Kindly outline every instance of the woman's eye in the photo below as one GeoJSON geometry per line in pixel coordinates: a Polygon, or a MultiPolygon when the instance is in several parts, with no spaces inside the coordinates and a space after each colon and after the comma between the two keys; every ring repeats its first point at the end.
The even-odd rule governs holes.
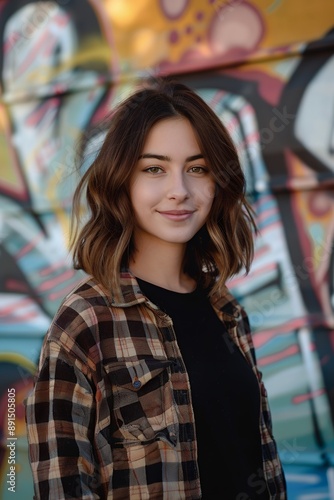
{"type": "Polygon", "coordinates": [[[150,173],[155,174],[159,173],[163,171],[161,167],[157,166],[152,166],[147,168],[143,171],[150,173]]]}
{"type": "Polygon", "coordinates": [[[202,173],[207,172],[207,171],[206,167],[202,166],[194,166],[189,169],[192,173],[202,173]]]}

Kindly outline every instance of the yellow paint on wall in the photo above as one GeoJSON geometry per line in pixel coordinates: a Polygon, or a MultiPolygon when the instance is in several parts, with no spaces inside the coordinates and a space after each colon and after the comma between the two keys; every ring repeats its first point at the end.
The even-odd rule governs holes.
{"type": "Polygon", "coordinates": [[[263,47],[273,47],[313,40],[320,38],[334,26],[334,2],[331,0],[304,1],[300,0],[282,0],[278,1],[264,0],[258,0],[252,3],[259,8],[263,15],[266,28],[266,35],[263,41],[263,47]]]}
{"type": "Polygon", "coordinates": [[[20,184],[18,180],[17,172],[13,166],[13,159],[12,157],[13,153],[11,152],[10,147],[8,135],[9,131],[8,112],[5,106],[0,103],[0,170],[1,182],[9,189],[16,189],[18,184],[20,184]]]}
{"type": "Polygon", "coordinates": [[[159,0],[105,0],[104,4],[112,28],[117,50],[121,60],[134,69],[142,68],[148,65],[152,66],[166,60],[173,62],[179,61],[184,53],[193,49],[199,49],[203,56],[210,55],[210,47],[208,43],[208,34],[212,20],[223,13],[221,8],[225,8],[225,14],[236,12],[241,5],[248,5],[257,12],[264,28],[264,34],[257,50],[261,51],[310,41],[324,36],[334,25],[334,2],[330,0],[319,0],[315,3],[302,0],[257,0],[253,1],[235,0],[213,0],[209,1],[197,0],[189,0],[185,9],[177,19],[167,19],[161,9],[159,0]]]}

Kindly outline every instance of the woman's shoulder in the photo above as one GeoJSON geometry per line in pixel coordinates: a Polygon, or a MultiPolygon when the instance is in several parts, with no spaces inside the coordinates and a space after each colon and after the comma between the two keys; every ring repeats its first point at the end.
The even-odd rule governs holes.
{"type": "MultiPolygon", "coordinates": [[[[76,359],[84,360],[89,364],[91,360],[94,365],[112,358],[116,356],[118,338],[122,336],[125,342],[132,342],[131,337],[133,328],[137,331],[144,320],[142,309],[135,310],[134,306],[142,304],[147,300],[141,293],[133,277],[126,275],[121,275],[124,282],[121,287],[123,295],[120,302],[115,301],[115,294],[107,289],[92,277],[88,276],[78,283],[64,299],[54,317],[47,334],[46,344],[53,344],[54,348],[65,352],[76,359]]],[[[151,313],[148,318],[151,322],[151,313]]]]}
{"type": "Polygon", "coordinates": [[[92,276],[87,275],[80,281],[77,284],[64,298],[61,305],[68,305],[74,303],[78,301],[82,303],[86,302],[88,306],[89,304],[93,305],[97,303],[101,303],[105,304],[110,305],[111,301],[110,294],[107,289],[92,276]]]}
{"type": "Polygon", "coordinates": [[[110,298],[107,292],[94,278],[88,276],[83,279],[65,296],[53,318],[48,334],[49,340],[56,339],[62,336],[70,336],[72,340],[77,339],[84,334],[88,338],[88,333],[93,334],[98,330],[98,323],[105,321],[110,321],[111,316],[110,309],[110,298]]]}
{"type": "Polygon", "coordinates": [[[91,276],[87,276],[77,283],[77,284],[63,299],[54,318],[58,318],[64,310],[71,311],[80,315],[84,311],[90,309],[95,309],[99,307],[110,307],[111,303],[111,299],[110,295],[106,289],[91,276]]]}

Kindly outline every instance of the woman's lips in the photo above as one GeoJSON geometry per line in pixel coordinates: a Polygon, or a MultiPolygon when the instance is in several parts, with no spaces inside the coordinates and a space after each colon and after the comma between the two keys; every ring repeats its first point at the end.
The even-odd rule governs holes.
{"type": "Polygon", "coordinates": [[[169,220],[180,221],[186,220],[191,217],[191,215],[195,212],[191,211],[182,210],[180,211],[175,210],[171,211],[159,211],[160,214],[165,217],[169,219],[169,220]]]}

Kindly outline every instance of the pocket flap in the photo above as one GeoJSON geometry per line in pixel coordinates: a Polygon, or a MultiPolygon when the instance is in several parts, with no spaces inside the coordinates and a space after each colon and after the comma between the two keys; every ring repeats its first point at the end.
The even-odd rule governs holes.
{"type": "Polygon", "coordinates": [[[134,362],[117,363],[106,367],[107,371],[110,375],[113,383],[124,388],[134,391],[138,391],[149,381],[158,375],[172,365],[172,361],[166,360],[147,359],[134,362]]]}

